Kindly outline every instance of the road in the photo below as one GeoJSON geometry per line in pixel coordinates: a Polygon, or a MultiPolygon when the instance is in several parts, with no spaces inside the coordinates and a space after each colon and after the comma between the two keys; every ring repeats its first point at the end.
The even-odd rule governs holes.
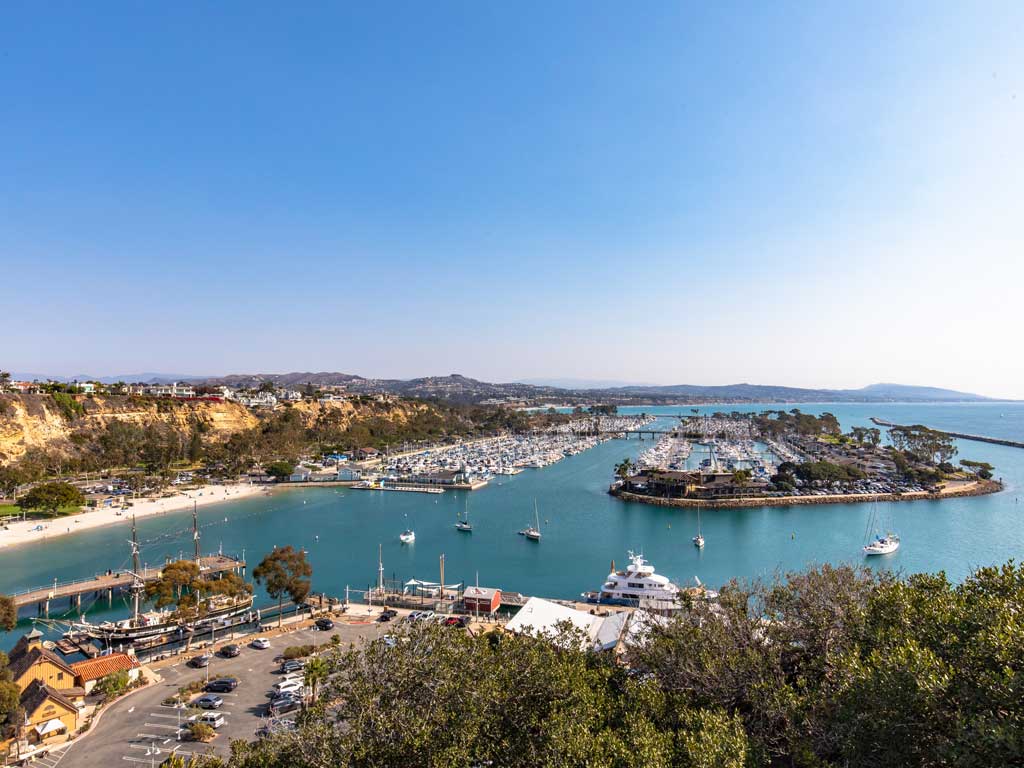
{"type": "Polygon", "coordinates": [[[221,676],[233,676],[241,681],[234,692],[221,695],[225,702],[220,710],[226,722],[208,745],[178,739],[179,724],[187,714],[178,709],[164,706],[160,703],[190,681],[207,678],[207,669],[193,669],[181,661],[158,669],[164,681],[123,698],[110,707],[90,732],[69,746],[59,757],[59,768],[93,768],[97,766],[138,765],[157,766],[173,752],[187,758],[194,754],[217,754],[227,758],[231,741],[237,739],[253,740],[256,730],[263,722],[270,687],[279,679],[279,655],[287,646],[308,644],[325,645],[335,633],[340,636],[343,647],[387,632],[389,626],[347,616],[345,621],[336,621],[334,629],[325,632],[303,629],[272,638],[270,650],[258,650],[243,644],[241,656],[231,659],[215,656],[208,669],[211,680],[221,676]]]}

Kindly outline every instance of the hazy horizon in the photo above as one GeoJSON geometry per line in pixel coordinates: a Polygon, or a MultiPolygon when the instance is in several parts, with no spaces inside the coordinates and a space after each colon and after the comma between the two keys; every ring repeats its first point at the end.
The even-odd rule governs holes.
{"type": "Polygon", "coordinates": [[[143,371],[252,373],[333,370],[383,379],[459,373],[482,380],[577,379],[713,385],[743,382],[837,390],[890,381],[1024,400],[1024,360],[1018,354],[1021,258],[1020,190],[1024,188],[1024,5],[1007,2],[864,3],[851,7],[651,4],[639,9],[609,2],[499,7],[447,1],[430,7],[217,5],[186,2],[169,6],[9,8],[0,34],[7,76],[0,137],[0,267],[7,324],[0,368],[65,376],[143,371]]]}

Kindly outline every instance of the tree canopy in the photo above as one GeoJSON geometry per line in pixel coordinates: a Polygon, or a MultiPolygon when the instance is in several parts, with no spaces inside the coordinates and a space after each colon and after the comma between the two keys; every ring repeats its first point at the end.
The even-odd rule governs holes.
{"type": "Polygon", "coordinates": [[[42,511],[55,517],[62,508],[83,506],[85,502],[84,496],[78,488],[68,483],[60,482],[50,482],[35,486],[15,502],[18,507],[27,511],[42,511]]]}
{"type": "Polygon", "coordinates": [[[294,549],[291,544],[274,550],[263,558],[253,571],[252,575],[256,582],[262,584],[270,597],[278,601],[278,618],[280,626],[283,601],[285,596],[297,604],[302,602],[310,592],[312,569],[306,558],[304,551],[294,549]]]}
{"type": "Polygon", "coordinates": [[[644,636],[626,650],[627,667],[610,655],[583,650],[568,627],[554,641],[494,632],[477,636],[426,623],[394,629],[399,642],[374,641],[360,649],[324,651],[330,674],[323,701],[300,719],[298,732],[275,735],[257,744],[236,745],[231,765],[246,768],[337,766],[674,766],[796,766],[800,768],[847,768],[1017,765],[1024,745],[1024,570],[1013,563],[977,571],[961,584],[951,584],[943,574],[896,577],[859,568],[823,566],[763,583],[729,582],[715,601],[685,597],[677,617],[648,624],[644,636]]]}

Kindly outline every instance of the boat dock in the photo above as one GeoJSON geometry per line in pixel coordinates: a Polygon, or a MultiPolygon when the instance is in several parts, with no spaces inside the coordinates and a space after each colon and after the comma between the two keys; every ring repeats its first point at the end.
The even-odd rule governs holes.
{"type": "MultiPolygon", "coordinates": [[[[1024,448],[1024,442],[1015,441],[1006,439],[982,436],[945,430],[934,430],[943,433],[955,438],[998,445],[1019,448],[1024,448]]],[[[903,427],[906,425],[901,425],[882,419],[875,417],[869,418],[875,425],[886,427],[903,427]]]]}
{"type": "MultiPolygon", "coordinates": [[[[122,590],[132,585],[134,576],[129,570],[110,571],[91,577],[61,583],[56,580],[51,584],[44,587],[32,588],[11,594],[17,608],[37,604],[39,616],[48,616],[51,602],[65,598],[69,600],[69,605],[80,609],[83,595],[106,596],[108,602],[112,601],[114,590],[122,590]]],[[[200,558],[200,571],[204,574],[214,574],[226,572],[239,572],[245,569],[245,560],[222,554],[214,554],[200,558]]],[[[162,567],[146,567],[138,574],[144,582],[155,581],[161,575],[162,567]]]]}

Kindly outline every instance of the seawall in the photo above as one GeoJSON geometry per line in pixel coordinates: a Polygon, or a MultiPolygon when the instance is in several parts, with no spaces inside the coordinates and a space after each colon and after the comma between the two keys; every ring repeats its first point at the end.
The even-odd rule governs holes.
{"type": "Polygon", "coordinates": [[[712,500],[714,501],[679,498],[663,498],[609,489],[610,494],[622,500],[661,506],[708,509],[777,506],[812,505],[875,502],[895,502],[925,500],[940,500],[951,498],[986,495],[1004,490],[1002,483],[993,480],[975,482],[965,486],[933,493],[923,492],[837,495],[821,496],[757,497],[712,500]]]}

